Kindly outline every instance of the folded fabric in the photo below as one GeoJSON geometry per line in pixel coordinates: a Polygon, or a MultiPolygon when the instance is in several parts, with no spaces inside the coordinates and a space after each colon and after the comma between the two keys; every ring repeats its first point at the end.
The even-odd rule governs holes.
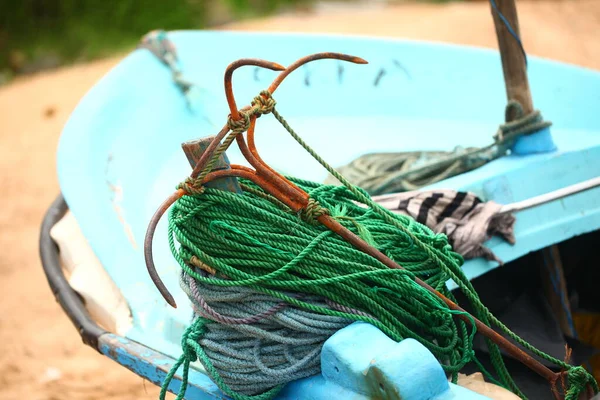
{"type": "Polygon", "coordinates": [[[484,246],[484,242],[494,236],[500,236],[511,244],[515,243],[513,230],[515,218],[512,214],[500,212],[502,206],[492,201],[484,202],[472,193],[444,189],[442,190],[420,191],[411,191],[372,197],[378,204],[396,213],[406,215],[427,226],[435,232],[446,234],[455,251],[459,253],[466,259],[481,257],[502,263],[489,248],[484,246]]]}

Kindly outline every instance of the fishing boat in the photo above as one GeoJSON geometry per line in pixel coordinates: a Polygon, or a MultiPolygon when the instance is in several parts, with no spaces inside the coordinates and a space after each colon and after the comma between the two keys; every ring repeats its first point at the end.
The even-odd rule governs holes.
{"type": "MultiPolygon", "coordinates": [[[[507,85],[509,99],[525,94],[552,124],[516,139],[507,154],[419,188],[425,191],[443,189],[472,193],[482,200],[504,205],[500,212],[515,215],[514,244],[495,236],[484,243],[496,258],[476,257],[466,260],[461,270],[473,281],[530,261],[531,254],[543,254],[554,272],[550,275],[559,296],[560,326],[574,331],[571,314],[564,309],[565,289],[560,257],[559,245],[594,234],[600,227],[599,183],[600,171],[600,72],[533,57],[519,59],[528,68],[512,71],[519,48],[505,34],[502,63],[497,51],[461,46],[404,40],[344,36],[193,31],[173,31],[167,37],[177,50],[177,71],[173,62],[159,62],[153,52],[141,47],[127,56],[90,90],[75,109],[63,131],[58,150],[57,165],[61,194],[49,209],[42,226],[39,250],[50,287],[86,344],[149,381],[161,386],[181,355],[181,340],[193,314],[191,302],[179,287],[179,268],[169,248],[166,219],[159,221],[153,243],[153,261],[178,307],[173,309],[163,299],[145,270],[144,245],[148,224],[159,204],[190,171],[189,161],[182,152],[181,144],[216,134],[230,113],[220,77],[233,60],[248,57],[271,60],[286,66],[304,55],[327,50],[356,55],[368,61],[365,65],[344,64],[339,60],[324,60],[304,65],[288,77],[276,96],[278,110],[310,146],[336,168],[371,153],[455,151],[456,147],[485,149],[505,119],[507,85]]],[[[343,328],[326,340],[320,354],[320,373],[290,382],[276,396],[282,399],[314,399],[337,398],[468,399],[493,398],[492,394],[450,382],[439,361],[417,339],[393,340],[372,324],[357,322],[343,328]]],[[[322,183],[329,174],[291,138],[283,134],[276,120],[262,117],[257,144],[263,157],[276,172],[322,183]]],[[[179,369],[165,389],[178,394],[186,384],[185,397],[191,399],[222,398],[226,396],[198,361],[193,363],[185,380],[179,369]]],[[[251,99],[277,76],[277,71],[247,66],[235,72],[235,97],[251,99]]],[[[232,147],[226,151],[231,164],[244,164],[244,152],[232,147]]],[[[389,194],[374,198],[384,201],[389,194]]]]}

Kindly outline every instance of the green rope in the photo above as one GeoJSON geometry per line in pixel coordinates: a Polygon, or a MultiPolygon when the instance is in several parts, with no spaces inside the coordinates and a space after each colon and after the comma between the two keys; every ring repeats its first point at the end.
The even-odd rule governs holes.
{"type": "Polygon", "coordinates": [[[198,342],[199,338],[204,334],[206,320],[202,318],[197,318],[184,333],[182,337],[182,345],[183,353],[166,376],[159,395],[160,400],[165,400],[169,385],[177,371],[183,364],[183,370],[181,388],[184,388],[177,395],[175,400],[183,400],[185,393],[185,389],[187,386],[190,364],[199,359],[215,383],[223,392],[234,400],[270,400],[282,389],[281,385],[259,395],[253,396],[241,395],[233,391],[227,386],[209,358],[198,342]]]}
{"type": "MultiPolygon", "coordinates": [[[[202,196],[185,196],[171,209],[170,222],[171,238],[182,244],[178,250],[171,239],[172,251],[185,272],[200,282],[217,286],[246,286],[282,299],[296,306],[329,315],[335,315],[374,324],[395,340],[415,336],[441,359],[448,360],[445,366],[446,371],[455,375],[473,357],[472,340],[464,322],[454,320],[451,313],[440,312],[448,309],[442,301],[413,282],[415,273],[444,292],[448,296],[452,296],[443,283],[450,277],[436,270],[427,254],[410,244],[408,237],[387,224],[371,212],[353,203],[356,198],[341,188],[331,187],[326,192],[319,185],[315,191],[295,180],[304,189],[309,191],[342,224],[359,235],[370,234],[366,240],[378,244],[378,248],[405,266],[408,270],[392,270],[356,249],[324,227],[304,223],[296,214],[249,192],[239,195],[207,188],[202,196]],[[364,317],[315,306],[283,294],[287,290],[318,295],[329,298],[348,307],[367,311],[375,317],[364,317]],[[227,280],[205,277],[189,264],[193,256],[230,279],[227,280]],[[424,318],[427,314],[436,321],[424,318]]],[[[402,224],[421,236],[452,259],[457,267],[463,262],[459,254],[453,253],[444,235],[436,235],[410,218],[402,217],[402,224]]],[[[242,185],[258,190],[252,183],[242,180],[242,185]]]]}
{"type": "MultiPolygon", "coordinates": [[[[596,392],[598,388],[592,376],[580,367],[573,367],[534,348],[513,333],[490,313],[480,300],[472,285],[461,269],[463,258],[451,249],[446,236],[438,234],[408,217],[392,213],[375,203],[364,190],[354,186],[330,166],[303,141],[276,110],[267,91],[256,98],[252,108],[243,114],[244,123],[236,125],[197,180],[185,183],[195,188],[176,202],[169,213],[169,240],[172,253],[185,273],[200,283],[217,287],[246,287],[284,301],[291,306],[318,313],[371,323],[395,341],[414,337],[434,354],[444,369],[456,381],[458,372],[469,362],[475,362],[490,380],[496,380],[521,397],[525,398],[510,376],[497,345],[487,340],[495,377],[483,369],[473,350],[474,320],[471,328],[437,297],[417,284],[414,278],[419,277],[447,297],[454,299],[446,284],[451,278],[466,296],[473,309],[473,315],[489,326],[495,326],[525,348],[567,371],[568,379],[567,396],[575,396],[590,384],[596,392]],[[250,181],[240,179],[244,194],[236,194],[209,188],[199,189],[198,183],[212,168],[212,163],[247,126],[250,116],[270,112],[304,149],[305,149],[344,186],[328,186],[289,177],[289,179],[310,195],[309,207],[298,215],[250,181]],[[323,213],[328,213],[346,228],[360,236],[406,269],[402,270],[390,269],[374,258],[356,249],[341,238],[313,220],[323,213]],[[321,296],[349,309],[360,310],[360,314],[345,312],[304,301],[289,293],[300,293],[321,296]],[[216,270],[216,276],[207,275],[193,266],[192,258],[216,270]]],[[[230,396],[241,399],[259,399],[232,392],[223,381],[198,343],[203,334],[203,320],[199,317],[185,333],[182,345],[184,352],[162,385],[165,392],[178,367],[184,366],[182,381],[186,380],[190,362],[199,359],[217,385],[230,396]]],[[[261,395],[260,399],[270,399],[278,392],[276,387],[261,395]]]]}

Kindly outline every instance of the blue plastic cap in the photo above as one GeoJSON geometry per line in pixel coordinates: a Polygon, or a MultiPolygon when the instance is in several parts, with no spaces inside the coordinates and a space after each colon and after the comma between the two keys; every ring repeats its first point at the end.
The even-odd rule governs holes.
{"type": "Polygon", "coordinates": [[[511,150],[513,155],[524,155],[553,152],[557,149],[557,148],[553,140],[549,127],[541,130],[535,133],[524,135],[518,138],[511,150]]]}

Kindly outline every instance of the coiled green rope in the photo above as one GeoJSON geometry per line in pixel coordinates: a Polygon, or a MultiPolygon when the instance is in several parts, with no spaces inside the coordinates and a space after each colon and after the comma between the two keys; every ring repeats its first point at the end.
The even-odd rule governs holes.
{"type": "MultiPolygon", "coordinates": [[[[451,310],[438,298],[415,283],[414,278],[419,277],[449,298],[454,298],[444,284],[451,278],[471,302],[474,315],[487,325],[496,327],[526,349],[568,371],[567,400],[573,400],[588,384],[598,391],[596,380],[582,368],[571,366],[536,349],[518,337],[492,315],[482,303],[470,282],[461,270],[462,257],[452,251],[445,235],[439,235],[408,217],[394,214],[375,204],[364,191],[350,184],[314,152],[291,128],[275,109],[273,101],[271,109],[275,117],[297,141],[345,186],[330,186],[289,178],[311,196],[311,212],[306,215],[297,215],[251,182],[243,180],[244,193],[240,195],[208,188],[198,189],[197,182],[185,182],[194,187],[193,191],[176,202],[169,214],[169,240],[173,254],[185,273],[199,283],[216,287],[246,287],[284,301],[292,307],[373,324],[394,340],[413,338],[425,345],[456,380],[458,371],[468,362],[476,362],[489,378],[494,379],[478,362],[472,347],[474,327],[455,317],[456,312],[451,310]],[[344,226],[403,266],[407,270],[391,270],[375,259],[356,249],[322,225],[305,222],[315,215],[326,211],[344,226]],[[289,292],[321,296],[345,307],[364,312],[359,314],[340,311],[304,301],[289,292]],[[198,265],[195,259],[217,271],[214,276],[208,275],[193,265],[198,265]]],[[[186,383],[190,362],[199,358],[216,384],[226,393],[236,399],[268,399],[276,395],[278,387],[257,396],[245,396],[229,389],[198,342],[205,331],[206,318],[197,318],[183,337],[184,353],[163,384],[163,396],[177,368],[184,366],[183,379],[186,383]]],[[[508,373],[497,345],[487,340],[496,379],[504,386],[525,398],[508,373]]],[[[229,143],[242,129],[238,128],[226,139],[229,143]]],[[[260,106],[250,111],[260,113],[260,106]]]]}

